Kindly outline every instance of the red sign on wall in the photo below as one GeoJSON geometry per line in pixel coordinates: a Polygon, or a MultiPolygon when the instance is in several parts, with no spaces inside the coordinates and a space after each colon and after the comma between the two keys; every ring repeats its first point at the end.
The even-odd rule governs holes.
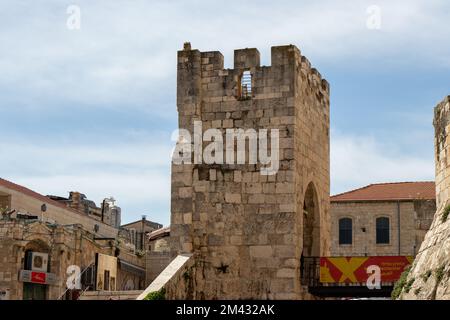
{"type": "Polygon", "coordinates": [[[40,272],[28,270],[20,270],[19,277],[19,281],[35,283],[51,285],[55,285],[57,282],[57,278],[55,274],[51,273],[40,272]]]}
{"type": "Polygon", "coordinates": [[[359,283],[366,282],[370,274],[367,273],[367,268],[374,265],[379,267],[381,272],[381,282],[393,282],[397,281],[404,270],[412,261],[414,257],[404,256],[373,256],[371,257],[320,257],[320,282],[325,283],[359,283]]]}
{"type": "Polygon", "coordinates": [[[46,282],[46,274],[42,272],[31,272],[31,282],[36,283],[45,284],[46,282]]]}

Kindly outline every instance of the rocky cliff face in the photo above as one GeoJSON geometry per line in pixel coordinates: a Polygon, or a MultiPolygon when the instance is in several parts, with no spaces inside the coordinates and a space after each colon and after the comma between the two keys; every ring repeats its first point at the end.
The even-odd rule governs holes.
{"type": "Polygon", "coordinates": [[[449,215],[450,209],[450,160],[448,157],[450,150],[450,96],[447,96],[443,101],[436,106],[434,113],[435,141],[436,181],[436,192],[437,208],[432,225],[427,233],[413,264],[410,270],[403,280],[399,281],[399,299],[407,299],[450,300],[450,219],[449,215]]]}

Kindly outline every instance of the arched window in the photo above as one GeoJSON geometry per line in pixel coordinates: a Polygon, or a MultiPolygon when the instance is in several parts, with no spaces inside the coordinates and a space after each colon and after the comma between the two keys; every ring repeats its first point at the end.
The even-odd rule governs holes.
{"type": "Polygon", "coordinates": [[[343,218],[339,219],[339,243],[340,245],[345,244],[352,244],[352,219],[350,218],[343,218]]]}
{"type": "Polygon", "coordinates": [[[389,244],[390,236],[390,225],[389,218],[385,217],[380,217],[376,219],[376,243],[379,244],[389,244]]]}

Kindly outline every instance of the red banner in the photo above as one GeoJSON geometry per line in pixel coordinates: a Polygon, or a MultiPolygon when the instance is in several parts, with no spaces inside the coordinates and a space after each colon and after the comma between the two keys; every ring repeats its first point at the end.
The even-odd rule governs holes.
{"type": "Polygon", "coordinates": [[[46,282],[46,273],[40,272],[31,272],[31,282],[36,283],[45,284],[46,282]]]}
{"type": "Polygon", "coordinates": [[[373,274],[366,269],[370,266],[379,266],[381,273],[381,282],[394,282],[398,280],[406,267],[413,261],[413,257],[407,256],[374,256],[370,257],[320,257],[320,282],[325,283],[359,283],[366,282],[368,277],[373,274]]]}

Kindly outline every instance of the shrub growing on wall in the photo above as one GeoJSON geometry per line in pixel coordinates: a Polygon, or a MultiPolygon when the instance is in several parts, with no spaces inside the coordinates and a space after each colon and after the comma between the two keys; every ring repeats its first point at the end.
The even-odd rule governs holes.
{"type": "Polygon", "coordinates": [[[142,300],[165,300],[165,288],[162,288],[158,291],[151,292],[142,300]]]}

